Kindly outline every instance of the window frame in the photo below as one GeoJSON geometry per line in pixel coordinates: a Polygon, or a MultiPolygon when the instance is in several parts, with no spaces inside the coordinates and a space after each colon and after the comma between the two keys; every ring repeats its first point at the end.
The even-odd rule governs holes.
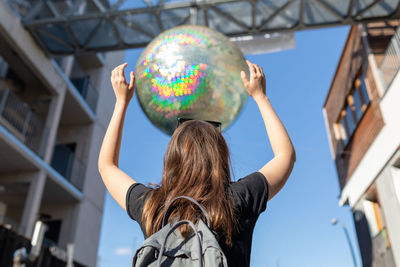
{"type": "Polygon", "coordinates": [[[342,143],[343,150],[344,152],[347,148],[359,126],[369,107],[371,102],[371,98],[368,91],[367,82],[367,78],[365,74],[365,71],[362,66],[353,81],[351,89],[347,93],[341,111],[337,120],[336,119],[335,127],[337,128],[339,135],[337,136],[337,140],[342,143]],[[361,103],[361,108],[362,114],[357,120],[357,114],[356,110],[354,96],[358,94],[359,100],[361,103]],[[354,130],[350,131],[348,119],[350,117],[354,126],[354,130]],[[348,116],[348,110],[352,113],[348,116]],[[344,132],[346,136],[343,136],[343,132],[344,132]],[[368,95],[363,95],[366,93],[368,95]]]}

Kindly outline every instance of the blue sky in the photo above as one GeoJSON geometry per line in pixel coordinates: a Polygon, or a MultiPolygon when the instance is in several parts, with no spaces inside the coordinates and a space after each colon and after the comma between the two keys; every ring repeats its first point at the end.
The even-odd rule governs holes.
{"type": "MultiPolygon", "coordinates": [[[[251,262],[251,266],[307,267],[312,266],[354,266],[345,236],[340,226],[331,226],[331,219],[335,217],[343,221],[348,227],[359,265],[360,259],[351,213],[348,207],[338,207],[339,189],[335,167],[330,152],[322,111],[322,107],[333,77],[349,30],[349,26],[295,32],[296,49],[261,55],[245,57],[263,67],[267,81],[267,93],[274,108],[286,127],[296,149],[297,161],[291,176],[283,190],[268,203],[267,210],[260,216],[254,232],[251,262]]],[[[135,96],[128,109],[125,124],[120,157],[120,167],[137,181],[146,184],[150,182],[159,183],[162,171],[163,155],[170,137],[162,133],[152,125],[141,110],[135,96]]],[[[262,119],[255,102],[250,98],[235,122],[224,134],[231,152],[233,180],[237,179],[261,168],[273,156],[262,119]]],[[[130,266],[133,254],[143,241],[143,236],[137,223],[131,220],[107,193],[105,206],[99,251],[99,266],[104,267],[130,266]]],[[[142,50],[128,50],[125,58],[128,63],[127,72],[133,69],[142,50]]]]}

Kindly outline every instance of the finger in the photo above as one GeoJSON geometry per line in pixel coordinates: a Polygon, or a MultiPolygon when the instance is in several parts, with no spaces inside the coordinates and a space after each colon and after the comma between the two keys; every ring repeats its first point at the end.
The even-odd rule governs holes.
{"type": "Polygon", "coordinates": [[[124,63],[120,65],[116,68],[117,71],[121,71],[120,70],[125,68],[127,65],[127,63],[124,63]]]}
{"type": "Polygon", "coordinates": [[[135,78],[134,72],[132,70],[130,73],[130,83],[128,89],[130,89],[130,90],[134,88],[135,78]]]}
{"type": "Polygon", "coordinates": [[[126,61],[125,63],[121,64],[114,69],[122,69],[120,68],[124,67],[124,65],[127,65],[126,61]]]}
{"type": "Polygon", "coordinates": [[[119,75],[120,75],[123,82],[126,83],[127,83],[126,80],[124,73],[124,71],[127,65],[127,63],[123,63],[125,64],[119,65],[121,66],[119,70],[119,75]]]}
{"type": "Polygon", "coordinates": [[[256,65],[254,63],[252,66],[253,74],[252,73],[251,77],[257,77],[258,74],[256,65]]]}
{"type": "Polygon", "coordinates": [[[244,85],[246,87],[248,86],[249,82],[246,76],[246,73],[243,71],[241,71],[241,78],[244,85]]]}
{"type": "Polygon", "coordinates": [[[250,79],[255,76],[255,68],[253,63],[252,63],[248,60],[246,60],[247,65],[248,64],[250,72],[250,79]]]}
{"type": "Polygon", "coordinates": [[[114,69],[111,73],[111,80],[112,82],[115,78],[115,73],[114,69]]]}
{"type": "Polygon", "coordinates": [[[120,68],[125,64],[127,63],[122,63],[124,64],[121,64],[115,67],[112,72],[117,73],[120,68]]]}
{"type": "Polygon", "coordinates": [[[248,60],[246,60],[246,62],[248,66],[250,71],[252,70],[250,69],[252,69],[254,64],[248,60]]]}
{"type": "Polygon", "coordinates": [[[265,74],[262,67],[261,66],[262,77],[264,77],[265,79],[265,74]]]}
{"type": "Polygon", "coordinates": [[[262,73],[262,68],[260,66],[256,65],[257,70],[257,74],[262,75],[263,71],[262,73]]]}
{"type": "Polygon", "coordinates": [[[115,74],[121,74],[121,69],[123,69],[124,65],[128,64],[126,63],[124,63],[119,65],[113,70],[117,73],[115,74]]]}
{"type": "Polygon", "coordinates": [[[127,65],[127,63],[123,63],[125,64],[121,64],[120,67],[121,70],[124,71],[127,65]]]}
{"type": "Polygon", "coordinates": [[[254,68],[254,72],[258,77],[259,71],[258,66],[259,65],[253,64],[254,68]]]}

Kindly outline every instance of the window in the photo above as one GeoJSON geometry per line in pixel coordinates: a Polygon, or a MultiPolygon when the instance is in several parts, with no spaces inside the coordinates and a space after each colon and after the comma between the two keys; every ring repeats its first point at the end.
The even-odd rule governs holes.
{"type": "Polygon", "coordinates": [[[354,106],[348,105],[347,106],[345,112],[345,117],[347,122],[348,130],[347,128],[348,134],[348,136],[351,136],[354,131],[356,127],[356,119],[354,111],[354,106]]]}
{"type": "Polygon", "coordinates": [[[45,239],[55,244],[57,244],[59,240],[59,237],[61,230],[62,221],[60,220],[46,220],[45,223],[47,226],[47,230],[45,233],[45,239]]]}
{"type": "Polygon", "coordinates": [[[383,210],[379,198],[375,183],[365,192],[363,203],[363,207],[368,224],[369,228],[370,237],[373,239],[379,239],[384,242],[377,242],[380,244],[385,244],[387,249],[391,246],[390,239],[387,230],[387,226],[383,212],[383,210]]]}
{"type": "Polygon", "coordinates": [[[0,56],[0,79],[3,78],[5,78],[8,70],[9,68],[9,66],[7,62],[0,56]]]}
{"type": "Polygon", "coordinates": [[[355,113],[355,117],[356,121],[359,121],[361,118],[363,114],[362,103],[362,99],[359,91],[357,90],[355,90],[353,94],[354,109],[355,113]]]}
{"type": "Polygon", "coordinates": [[[339,139],[341,139],[345,147],[347,145],[351,137],[355,131],[365,112],[367,108],[370,101],[367,90],[365,80],[366,79],[364,74],[360,74],[355,80],[353,84],[353,88],[349,92],[346,98],[344,106],[340,114],[337,124],[339,135],[339,139]]]}
{"type": "Polygon", "coordinates": [[[361,93],[361,97],[364,104],[368,105],[370,100],[368,96],[367,88],[366,85],[365,80],[366,82],[366,78],[364,74],[362,74],[360,78],[360,82],[359,89],[361,93]]]}

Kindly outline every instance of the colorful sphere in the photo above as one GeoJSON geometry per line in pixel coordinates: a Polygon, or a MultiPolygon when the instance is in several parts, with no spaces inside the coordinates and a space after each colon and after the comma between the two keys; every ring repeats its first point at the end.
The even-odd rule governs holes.
{"type": "Polygon", "coordinates": [[[238,47],[222,34],[207,27],[191,25],[186,25],[170,29],[157,36],[144,50],[140,56],[136,65],[136,90],[140,105],[148,118],[157,128],[170,135],[172,134],[177,124],[177,117],[205,120],[217,121],[222,123],[222,130],[226,129],[237,117],[247,100],[248,95],[241,80],[240,73],[241,69],[248,73],[248,68],[243,55],[238,47]]]}

